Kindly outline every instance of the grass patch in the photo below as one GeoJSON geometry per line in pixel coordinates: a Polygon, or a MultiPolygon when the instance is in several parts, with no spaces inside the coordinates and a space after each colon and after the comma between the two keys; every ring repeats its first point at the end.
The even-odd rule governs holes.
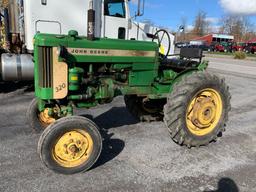
{"type": "MultiPolygon", "coordinates": [[[[225,52],[207,52],[207,54],[216,55],[224,55],[231,56],[235,57],[235,53],[225,52]]],[[[256,54],[247,54],[243,52],[241,53],[244,53],[246,57],[254,57],[255,59],[256,55],[256,54]]]]}
{"type": "Polygon", "coordinates": [[[238,51],[234,53],[234,59],[246,59],[247,56],[246,53],[239,51],[238,51]]]}

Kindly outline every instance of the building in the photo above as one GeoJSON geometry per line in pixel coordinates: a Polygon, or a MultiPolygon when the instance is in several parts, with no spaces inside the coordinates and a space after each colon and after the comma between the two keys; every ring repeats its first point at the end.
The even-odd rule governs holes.
{"type": "Polygon", "coordinates": [[[256,43],[256,38],[254,38],[250,40],[245,43],[256,43]]]}
{"type": "Polygon", "coordinates": [[[193,39],[193,41],[203,41],[208,45],[212,44],[214,42],[227,42],[234,41],[234,36],[230,35],[220,34],[210,34],[208,35],[207,35],[193,39]]]}

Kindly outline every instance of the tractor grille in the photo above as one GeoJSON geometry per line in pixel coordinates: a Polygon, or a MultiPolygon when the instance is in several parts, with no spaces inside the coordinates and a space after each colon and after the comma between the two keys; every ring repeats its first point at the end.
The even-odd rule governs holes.
{"type": "Polygon", "coordinates": [[[52,47],[39,47],[39,52],[38,56],[39,62],[38,60],[39,74],[39,86],[43,88],[52,88],[53,84],[53,54],[52,47]]]}

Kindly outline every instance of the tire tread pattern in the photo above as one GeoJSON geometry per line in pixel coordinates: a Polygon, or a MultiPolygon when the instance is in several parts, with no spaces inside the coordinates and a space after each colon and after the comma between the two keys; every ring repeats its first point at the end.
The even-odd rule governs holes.
{"type": "Polygon", "coordinates": [[[225,80],[218,77],[218,76],[211,74],[206,71],[202,72],[194,72],[190,75],[184,76],[180,82],[175,84],[172,92],[167,99],[167,103],[164,107],[164,121],[167,127],[171,137],[174,141],[180,145],[184,145],[190,148],[193,147],[199,147],[204,145],[208,145],[212,141],[216,141],[218,137],[225,131],[226,122],[228,121],[228,113],[231,109],[231,103],[230,105],[231,96],[229,92],[229,87],[225,84],[225,80]],[[216,128],[216,130],[205,137],[200,139],[193,137],[188,131],[185,124],[186,124],[185,120],[184,115],[186,115],[186,110],[184,106],[187,106],[187,101],[191,100],[190,96],[192,91],[196,89],[197,87],[204,86],[204,84],[219,86],[221,92],[223,96],[224,109],[222,122],[220,121],[216,128]]]}

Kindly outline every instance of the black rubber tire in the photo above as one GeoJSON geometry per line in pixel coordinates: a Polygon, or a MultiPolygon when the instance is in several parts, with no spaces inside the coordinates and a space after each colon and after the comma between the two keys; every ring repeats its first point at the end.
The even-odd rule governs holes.
{"type": "MultiPolygon", "coordinates": [[[[135,95],[126,95],[125,94],[124,99],[126,106],[127,109],[133,117],[142,122],[146,122],[161,121],[163,120],[163,114],[162,114],[159,112],[154,113],[150,113],[143,109],[142,104],[142,98],[139,97],[135,95]]],[[[163,109],[162,109],[158,111],[163,111],[163,109]]]]}
{"type": "Polygon", "coordinates": [[[188,76],[184,76],[180,82],[175,84],[172,92],[167,99],[167,103],[164,108],[164,121],[166,125],[173,140],[180,145],[184,145],[189,148],[194,147],[198,147],[208,145],[211,141],[216,141],[219,136],[225,131],[225,127],[228,120],[228,114],[231,109],[231,105],[230,103],[231,97],[228,86],[225,84],[225,80],[220,78],[205,71],[206,72],[195,72],[188,76]],[[217,91],[220,95],[222,99],[223,107],[223,112],[220,120],[218,124],[211,133],[203,136],[198,136],[191,133],[187,127],[186,122],[186,114],[187,108],[193,97],[200,91],[207,88],[211,88],[217,91]]]}
{"type": "Polygon", "coordinates": [[[28,110],[27,108],[26,116],[27,122],[32,129],[37,133],[41,133],[46,127],[41,123],[38,116],[40,112],[39,113],[38,106],[38,102],[36,98],[34,98],[30,104],[28,110]]]}
{"type": "Polygon", "coordinates": [[[44,131],[39,140],[38,145],[38,151],[40,158],[44,165],[55,172],[68,175],[86,171],[90,169],[94,165],[98,159],[101,153],[102,147],[102,138],[97,125],[90,120],[84,117],[74,116],[70,117],[66,117],[58,120],[49,126],[44,131]],[[93,143],[93,150],[88,160],[81,165],[71,168],[67,168],[60,165],[55,161],[51,154],[52,149],[55,144],[56,140],[66,132],[74,130],[75,129],[81,129],[86,131],[92,137],[93,143]]]}

